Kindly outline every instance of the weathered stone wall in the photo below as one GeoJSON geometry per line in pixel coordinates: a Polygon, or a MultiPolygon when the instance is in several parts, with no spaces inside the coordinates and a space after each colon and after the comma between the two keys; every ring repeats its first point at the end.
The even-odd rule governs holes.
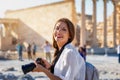
{"type": "Polygon", "coordinates": [[[16,26],[17,28],[15,32],[18,34],[19,39],[25,42],[29,43],[36,42],[36,44],[41,46],[45,40],[48,40],[51,44],[52,42],[52,34],[54,25],[56,21],[60,18],[64,17],[69,18],[75,25],[76,23],[76,19],[75,15],[76,17],[75,6],[74,1],[64,1],[66,2],[62,1],[64,2],[60,2],[44,5],[43,5],[35,7],[24,9],[12,11],[7,11],[5,15],[7,15],[4,17],[8,18],[12,18],[19,19],[20,21],[20,22],[19,26],[16,26]]]}

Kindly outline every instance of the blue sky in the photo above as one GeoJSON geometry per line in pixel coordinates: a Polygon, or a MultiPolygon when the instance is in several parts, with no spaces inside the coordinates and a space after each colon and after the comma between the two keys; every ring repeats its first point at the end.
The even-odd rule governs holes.
{"type": "MultiPolygon", "coordinates": [[[[3,17],[4,16],[4,12],[7,10],[12,10],[24,8],[29,7],[36,6],[42,4],[50,3],[55,2],[62,1],[64,0],[0,0],[0,7],[1,5],[0,10],[0,17],[3,17]]],[[[97,3],[97,22],[99,22],[103,21],[103,0],[98,0],[97,3]]],[[[93,12],[92,7],[92,0],[86,0],[86,4],[85,2],[86,6],[85,5],[86,9],[85,13],[88,14],[92,15],[92,10],[93,12]]],[[[107,4],[107,15],[110,16],[112,14],[113,10],[113,6],[111,2],[109,1],[107,4]]],[[[75,0],[76,4],[76,11],[81,13],[81,0],[75,0]]]]}

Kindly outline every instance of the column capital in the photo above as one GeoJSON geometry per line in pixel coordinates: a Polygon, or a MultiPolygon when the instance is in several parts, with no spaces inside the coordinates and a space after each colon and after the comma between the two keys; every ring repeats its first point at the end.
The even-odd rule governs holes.
{"type": "Polygon", "coordinates": [[[94,3],[95,3],[99,0],[92,0],[93,2],[94,3]]]}
{"type": "Polygon", "coordinates": [[[115,5],[119,3],[120,1],[118,0],[112,0],[113,5],[115,5]]]}

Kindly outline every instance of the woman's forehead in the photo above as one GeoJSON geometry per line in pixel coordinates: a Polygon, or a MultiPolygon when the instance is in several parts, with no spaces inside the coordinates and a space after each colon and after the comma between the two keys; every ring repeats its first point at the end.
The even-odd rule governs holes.
{"type": "Polygon", "coordinates": [[[57,22],[56,26],[63,27],[67,27],[67,24],[64,22],[57,22]]]}

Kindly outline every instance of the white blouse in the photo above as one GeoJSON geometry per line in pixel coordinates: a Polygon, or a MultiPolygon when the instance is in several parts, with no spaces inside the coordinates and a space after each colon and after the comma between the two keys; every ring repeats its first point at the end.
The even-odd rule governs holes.
{"type": "Polygon", "coordinates": [[[85,63],[83,59],[80,55],[76,48],[71,45],[72,44],[67,44],[64,48],[63,53],[62,51],[61,55],[58,60],[54,68],[54,75],[58,76],[59,77],[63,80],[85,80],[85,63]]]}

